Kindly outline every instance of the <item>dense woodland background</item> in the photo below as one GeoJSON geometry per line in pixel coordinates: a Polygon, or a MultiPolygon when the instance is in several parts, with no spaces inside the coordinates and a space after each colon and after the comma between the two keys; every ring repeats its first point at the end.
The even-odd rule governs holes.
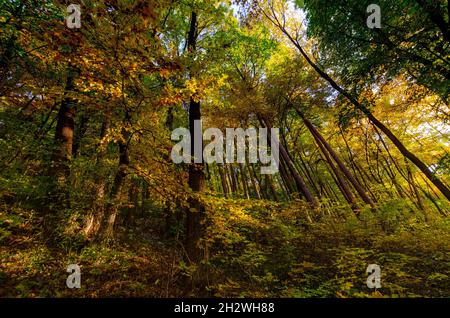
{"type": "Polygon", "coordinates": [[[450,52],[449,2],[444,0],[319,0],[289,1],[141,0],[81,1],[81,29],[70,29],[65,25],[66,5],[78,1],[0,0],[0,296],[19,297],[185,296],[258,297],[450,297],[450,114],[449,102],[450,52]],[[280,127],[280,173],[262,176],[259,164],[174,164],[170,157],[172,147],[171,132],[180,126],[192,129],[194,119],[202,119],[204,128],[280,127]],[[368,263],[381,265],[382,288],[375,291],[366,287],[368,263]],[[66,288],[67,265],[81,265],[82,288],[74,290],[66,288]],[[366,7],[373,2],[381,7],[382,28],[368,29],[366,7]]]}

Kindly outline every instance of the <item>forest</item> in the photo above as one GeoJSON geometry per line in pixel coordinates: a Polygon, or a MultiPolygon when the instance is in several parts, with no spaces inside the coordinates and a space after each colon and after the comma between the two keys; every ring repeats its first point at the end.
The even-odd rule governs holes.
{"type": "Polygon", "coordinates": [[[450,297],[450,2],[441,0],[0,0],[0,297],[75,297],[86,298],[119,297],[175,298],[180,297],[309,298],[357,298],[450,297]],[[249,130],[270,132],[259,136],[259,160],[251,159],[249,146],[238,161],[239,149],[226,147],[224,139],[250,146],[249,130]],[[173,160],[181,129],[189,134],[181,162],[173,160]],[[276,170],[268,173],[261,153],[276,155],[276,170]],[[77,272],[82,278],[71,285],[71,274],[77,272]],[[202,160],[207,149],[216,162],[202,160]]]}

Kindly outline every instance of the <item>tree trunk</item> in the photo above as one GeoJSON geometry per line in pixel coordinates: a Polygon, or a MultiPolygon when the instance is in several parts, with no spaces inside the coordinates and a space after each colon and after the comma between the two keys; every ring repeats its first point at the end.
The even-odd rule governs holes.
{"type": "Polygon", "coordinates": [[[262,183],[262,178],[260,179],[257,174],[255,170],[255,166],[253,165],[248,165],[249,168],[254,177],[255,182],[257,183],[257,188],[261,199],[267,199],[267,197],[263,190],[262,183]]]}
{"type": "Polygon", "coordinates": [[[272,196],[276,202],[280,201],[278,195],[274,186],[272,176],[270,175],[266,175],[266,181],[268,185],[270,192],[272,196]]]}
{"type": "MultiPolygon", "coordinates": [[[[57,177],[59,183],[65,181],[69,173],[68,164],[72,158],[73,150],[76,106],[76,100],[72,97],[66,96],[63,100],[57,116],[57,122],[55,134],[55,141],[57,148],[53,155],[53,170],[51,174],[57,177]]],[[[78,73],[74,68],[70,67],[69,70],[65,89],[67,94],[73,92],[75,89],[75,79],[78,73]]]]}
{"type": "Polygon", "coordinates": [[[225,173],[221,164],[217,164],[221,181],[223,192],[225,197],[227,198],[228,196],[228,188],[227,184],[226,177],[225,173]]]}
{"type": "Polygon", "coordinates": [[[257,199],[261,199],[261,194],[259,188],[259,184],[257,184],[257,180],[255,175],[254,177],[252,173],[252,168],[250,167],[248,163],[246,165],[249,175],[250,179],[253,186],[254,191],[257,198],[257,199]]]}
{"type": "Polygon", "coordinates": [[[107,204],[105,211],[105,215],[99,231],[102,236],[102,238],[108,241],[114,239],[114,228],[119,210],[119,201],[125,181],[126,177],[128,173],[129,161],[128,147],[127,140],[129,138],[125,138],[124,137],[125,141],[119,141],[119,165],[118,170],[115,176],[113,184],[110,195],[111,202],[107,204]]]}
{"type": "Polygon", "coordinates": [[[241,163],[240,165],[239,163],[239,168],[241,176],[242,186],[243,186],[244,196],[246,199],[250,199],[249,194],[248,186],[247,181],[247,179],[245,173],[244,165],[241,163]]]}
{"type": "MultiPolygon", "coordinates": [[[[189,204],[190,208],[187,212],[186,223],[186,240],[185,245],[187,253],[191,262],[198,263],[203,259],[202,250],[199,245],[199,242],[203,234],[203,225],[205,209],[200,201],[197,197],[191,197],[189,204]]],[[[203,163],[191,163],[189,166],[189,186],[194,193],[198,192],[203,192],[205,187],[205,177],[203,169],[203,163]]],[[[191,97],[189,107],[189,125],[191,137],[191,153],[194,154],[195,145],[194,130],[194,122],[197,120],[201,120],[200,103],[201,102],[191,97]]],[[[195,54],[196,49],[197,31],[197,16],[195,12],[191,12],[191,16],[190,27],[188,35],[188,48],[189,54],[195,54]]],[[[194,74],[190,74],[191,78],[194,74]]]]}
{"type": "MultiPolygon", "coordinates": [[[[87,238],[90,239],[96,236],[103,220],[105,209],[104,201],[106,189],[106,178],[102,175],[96,175],[95,180],[97,185],[96,194],[96,200],[92,209],[87,216],[85,225],[83,231],[87,238]]],[[[106,110],[105,114],[105,118],[102,125],[100,135],[100,142],[105,137],[109,129],[111,121],[111,112],[106,110]]],[[[96,165],[99,165],[107,150],[102,150],[97,154],[96,161],[96,165]]]]}

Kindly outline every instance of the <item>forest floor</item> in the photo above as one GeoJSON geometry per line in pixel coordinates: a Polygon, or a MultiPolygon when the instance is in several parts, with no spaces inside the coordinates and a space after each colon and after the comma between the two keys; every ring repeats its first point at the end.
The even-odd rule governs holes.
{"type": "Polygon", "coordinates": [[[360,221],[350,217],[338,224],[335,219],[323,217],[312,224],[306,224],[292,206],[278,206],[276,210],[271,203],[261,203],[260,208],[246,209],[244,199],[239,202],[231,201],[226,204],[245,206],[241,210],[224,214],[218,210],[210,223],[210,257],[207,262],[206,288],[201,291],[188,285],[188,276],[194,269],[184,263],[182,245],[177,239],[162,237],[163,219],[156,211],[152,218],[138,219],[134,231],[121,229],[120,240],[108,245],[81,245],[68,240],[57,246],[46,243],[41,230],[41,219],[29,210],[16,210],[12,213],[6,208],[0,213],[0,297],[163,297],[204,296],[237,297],[450,297],[450,220],[439,218],[425,221],[399,213],[389,212],[394,218],[381,225],[382,231],[370,218],[360,221]],[[381,289],[374,291],[366,286],[367,275],[366,270],[369,264],[378,264],[381,268],[381,289]],[[68,264],[78,264],[81,268],[81,289],[66,288],[68,264]]]}

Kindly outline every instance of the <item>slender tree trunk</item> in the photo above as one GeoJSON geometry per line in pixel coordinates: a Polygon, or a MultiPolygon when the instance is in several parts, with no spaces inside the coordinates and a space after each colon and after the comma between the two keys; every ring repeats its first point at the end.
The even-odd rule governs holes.
{"type": "MultiPolygon", "coordinates": [[[[102,175],[96,175],[95,178],[96,184],[98,185],[96,189],[96,200],[94,203],[93,209],[89,212],[86,221],[83,231],[87,238],[90,239],[96,236],[104,217],[105,209],[104,201],[106,189],[106,178],[102,175]]],[[[107,111],[101,128],[100,137],[100,142],[105,137],[109,129],[111,121],[111,112],[107,111]]],[[[99,165],[106,152],[105,150],[100,150],[96,157],[96,165],[99,165]]]]}
{"type": "Polygon", "coordinates": [[[227,184],[226,177],[225,173],[221,164],[217,164],[221,181],[223,192],[225,197],[227,198],[228,196],[228,188],[227,184]]]}
{"type": "Polygon", "coordinates": [[[237,184],[236,177],[234,171],[234,169],[232,165],[231,164],[227,164],[228,171],[231,179],[231,183],[233,195],[234,194],[237,198],[238,194],[237,184]]]}
{"type": "Polygon", "coordinates": [[[280,201],[278,195],[274,186],[272,176],[270,175],[266,175],[266,180],[271,194],[275,201],[280,201]]]}
{"type": "Polygon", "coordinates": [[[276,176],[277,182],[280,186],[280,189],[281,187],[283,194],[284,199],[285,197],[285,201],[289,201],[290,199],[290,197],[288,189],[287,189],[284,181],[280,174],[279,174],[277,175],[276,176]]]}
{"type": "Polygon", "coordinates": [[[312,188],[312,189],[319,197],[321,196],[320,192],[317,187],[316,182],[316,181],[311,174],[308,166],[303,159],[301,154],[299,154],[300,163],[298,164],[297,165],[298,169],[303,172],[312,188]]]}
{"type": "Polygon", "coordinates": [[[261,199],[261,193],[260,195],[259,184],[258,186],[256,177],[254,177],[252,173],[252,169],[248,163],[246,165],[249,175],[254,191],[257,198],[257,199],[261,199]]]}
{"type": "Polygon", "coordinates": [[[243,163],[239,164],[239,168],[241,175],[242,184],[245,198],[248,199],[250,199],[249,192],[246,175],[245,174],[245,169],[243,163]]]}
{"type": "MultiPolygon", "coordinates": [[[[119,210],[119,206],[120,198],[125,181],[128,173],[129,162],[128,143],[127,138],[123,138],[126,140],[119,142],[119,161],[118,170],[115,176],[110,194],[111,202],[107,204],[105,211],[105,215],[99,231],[103,239],[108,241],[114,239],[114,228],[118,214],[119,210]]],[[[128,137],[127,134],[123,132],[124,137],[128,137]]]]}
{"type": "MultiPolygon", "coordinates": [[[[57,177],[59,181],[64,183],[69,174],[69,170],[68,163],[71,161],[73,153],[73,147],[75,123],[76,101],[73,97],[66,96],[62,102],[57,117],[57,122],[55,134],[55,141],[57,148],[53,155],[53,170],[51,174],[57,177]]],[[[69,67],[66,85],[66,94],[71,93],[75,91],[75,80],[78,73],[73,67],[69,67]]]]}
{"type": "Polygon", "coordinates": [[[255,181],[257,185],[258,193],[259,191],[260,198],[264,199],[268,199],[267,198],[263,190],[261,179],[259,178],[258,177],[257,173],[256,173],[254,165],[248,165],[249,168],[250,166],[250,170],[253,175],[255,181]]]}
{"type": "Polygon", "coordinates": [[[398,194],[401,198],[405,198],[405,192],[396,179],[396,175],[392,169],[390,168],[389,163],[386,157],[382,155],[382,157],[385,163],[385,165],[382,165],[386,172],[386,173],[391,180],[391,182],[394,186],[398,194]]]}
{"type": "Polygon", "coordinates": [[[294,193],[295,191],[293,184],[294,180],[292,180],[292,179],[288,172],[288,168],[283,158],[280,158],[280,174],[282,178],[289,193],[294,193]]]}
{"type": "Polygon", "coordinates": [[[73,152],[73,157],[75,158],[79,155],[81,144],[81,142],[87,130],[88,126],[88,118],[86,115],[82,115],[79,120],[79,123],[75,131],[75,136],[73,144],[73,149],[72,154],[73,152]]]}
{"type": "Polygon", "coordinates": [[[42,212],[44,216],[43,230],[46,237],[50,238],[49,243],[55,236],[54,234],[57,230],[56,223],[60,218],[64,210],[70,207],[70,193],[68,190],[68,180],[70,173],[70,163],[72,159],[76,108],[77,101],[72,97],[67,95],[75,91],[75,80],[78,72],[74,67],[69,66],[65,89],[65,96],[61,103],[56,119],[57,121],[54,139],[55,148],[52,150],[50,164],[46,170],[47,175],[49,178],[48,190],[48,195],[42,203],[42,212]],[[52,207],[47,203],[52,202],[52,207]]]}
{"type": "Polygon", "coordinates": [[[426,209],[425,208],[423,204],[421,196],[417,188],[419,188],[418,187],[415,182],[414,178],[412,174],[411,167],[410,169],[409,164],[405,158],[405,163],[407,171],[408,178],[409,180],[409,184],[410,184],[412,188],[412,192],[416,198],[417,200],[417,204],[418,208],[422,210],[422,211],[426,209]]]}

